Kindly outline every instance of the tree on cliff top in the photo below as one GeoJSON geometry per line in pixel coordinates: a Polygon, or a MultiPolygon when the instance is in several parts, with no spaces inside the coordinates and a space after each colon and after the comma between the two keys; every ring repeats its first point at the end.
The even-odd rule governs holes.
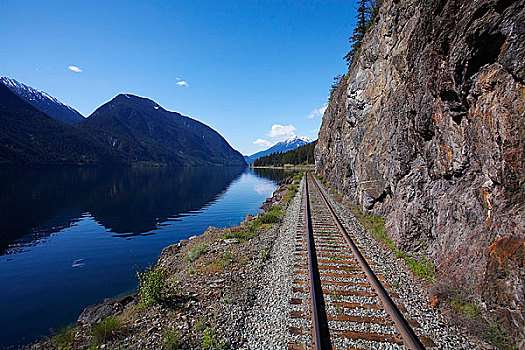
{"type": "Polygon", "coordinates": [[[354,27],[353,35],[348,39],[351,44],[351,48],[348,54],[344,57],[350,65],[352,63],[357,54],[360,50],[365,32],[366,32],[368,19],[367,0],[359,0],[357,11],[356,19],[358,20],[355,29],[354,27]]]}
{"type": "Polygon", "coordinates": [[[356,14],[357,23],[352,35],[349,39],[352,48],[344,58],[350,66],[357,56],[358,58],[362,45],[364,36],[371,24],[377,16],[383,0],[358,0],[357,16],[356,14]]]}

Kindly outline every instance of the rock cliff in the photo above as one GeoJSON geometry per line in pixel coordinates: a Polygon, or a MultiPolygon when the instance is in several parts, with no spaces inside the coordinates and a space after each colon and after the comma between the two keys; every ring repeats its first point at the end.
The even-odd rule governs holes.
{"type": "Polygon", "coordinates": [[[365,36],[361,53],[330,98],[329,106],[324,115],[316,151],[316,170],[340,192],[366,209],[385,217],[387,234],[394,239],[398,248],[426,255],[433,261],[439,278],[455,286],[474,291],[485,314],[497,317],[504,329],[516,339],[525,339],[525,97],[525,2],[508,0],[430,0],[426,1],[386,0],[375,22],[365,36]]]}

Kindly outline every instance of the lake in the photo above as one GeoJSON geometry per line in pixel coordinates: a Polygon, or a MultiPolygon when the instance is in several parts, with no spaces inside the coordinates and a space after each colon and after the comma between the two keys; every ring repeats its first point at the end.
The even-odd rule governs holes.
{"type": "Polygon", "coordinates": [[[270,197],[285,173],[281,170],[238,168],[137,168],[125,169],[75,168],[74,169],[0,170],[0,341],[0,348],[26,344],[76,321],[85,306],[100,302],[105,298],[126,294],[134,291],[137,283],[135,273],[139,269],[155,263],[162,249],[168,245],[204,232],[209,226],[222,227],[237,226],[249,214],[256,214],[266,198],[270,197]]]}

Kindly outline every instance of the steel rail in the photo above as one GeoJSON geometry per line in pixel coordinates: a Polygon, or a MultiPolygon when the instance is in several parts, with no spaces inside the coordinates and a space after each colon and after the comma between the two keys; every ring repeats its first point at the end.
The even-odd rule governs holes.
{"type": "Polygon", "coordinates": [[[308,186],[307,178],[305,178],[305,212],[306,230],[307,238],[308,262],[310,292],[311,312],[313,328],[312,329],[312,333],[314,349],[322,350],[322,346],[319,320],[317,305],[314,277],[314,246],[310,213],[308,186]]]}
{"type": "MultiPolygon", "coordinates": [[[[425,348],[409,324],[390,297],[362,255],[353,241],[348,234],[335,213],[321,189],[316,179],[312,176],[313,182],[336,224],[336,225],[358,261],[368,280],[376,292],[382,303],[385,310],[391,317],[397,330],[401,335],[404,345],[413,350],[424,350],[425,348]]],[[[307,182],[308,178],[304,181],[307,182]]]]}

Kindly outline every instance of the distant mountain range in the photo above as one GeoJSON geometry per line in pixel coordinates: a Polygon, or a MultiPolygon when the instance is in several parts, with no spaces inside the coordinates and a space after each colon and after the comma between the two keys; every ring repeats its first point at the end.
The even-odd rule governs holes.
{"type": "Polygon", "coordinates": [[[85,119],[79,112],[43,91],[38,90],[12,79],[5,77],[0,77],[0,83],[6,86],[15,94],[26,102],[54,119],[70,125],[75,124],[85,119]]]}
{"type": "Polygon", "coordinates": [[[0,83],[0,167],[19,166],[69,165],[114,164],[123,164],[123,159],[112,150],[110,146],[97,141],[89,133],[70,125],[56,121],[23,100],[4,85],[0,83]]]}
{"type": "Polygon", "coordinates": [[[252,164],[255,160],[273,153],[277,153],[281,152],[283,153],[297,148],[310,143],[314,141],[306,137],[301,137],[295,136],[287,140],[280,142],[265,150],[261,151],[249,156],[243,156],[248,164],[252,164]]]}
{"type": "Polygon", "coordinates": [[[99,108],[86,119],[80,115],[81,120],[74,123],[71,117],[66,121],[60,121],[57,111],[75,111],[49,95],[8,78],[2,78],[0,86],[0,167],[63,165],[81,165],[160,166],[245,166],[246,162],[241,154],[233,149],[221,135],[203,123],[177,113],[167,111],[152,100],[132,95],[119,95],[99,108]]]}
{"type": "Polygon", "coordinates": [[[300,165],[315,164],[315,148],[318,141],[314,141],[310,143],[286,152],[273,153],[269,155],[264,156],[257,159],[253,162],[253,166],[258,167],[262,167],[273,166],[300,165]]]}

